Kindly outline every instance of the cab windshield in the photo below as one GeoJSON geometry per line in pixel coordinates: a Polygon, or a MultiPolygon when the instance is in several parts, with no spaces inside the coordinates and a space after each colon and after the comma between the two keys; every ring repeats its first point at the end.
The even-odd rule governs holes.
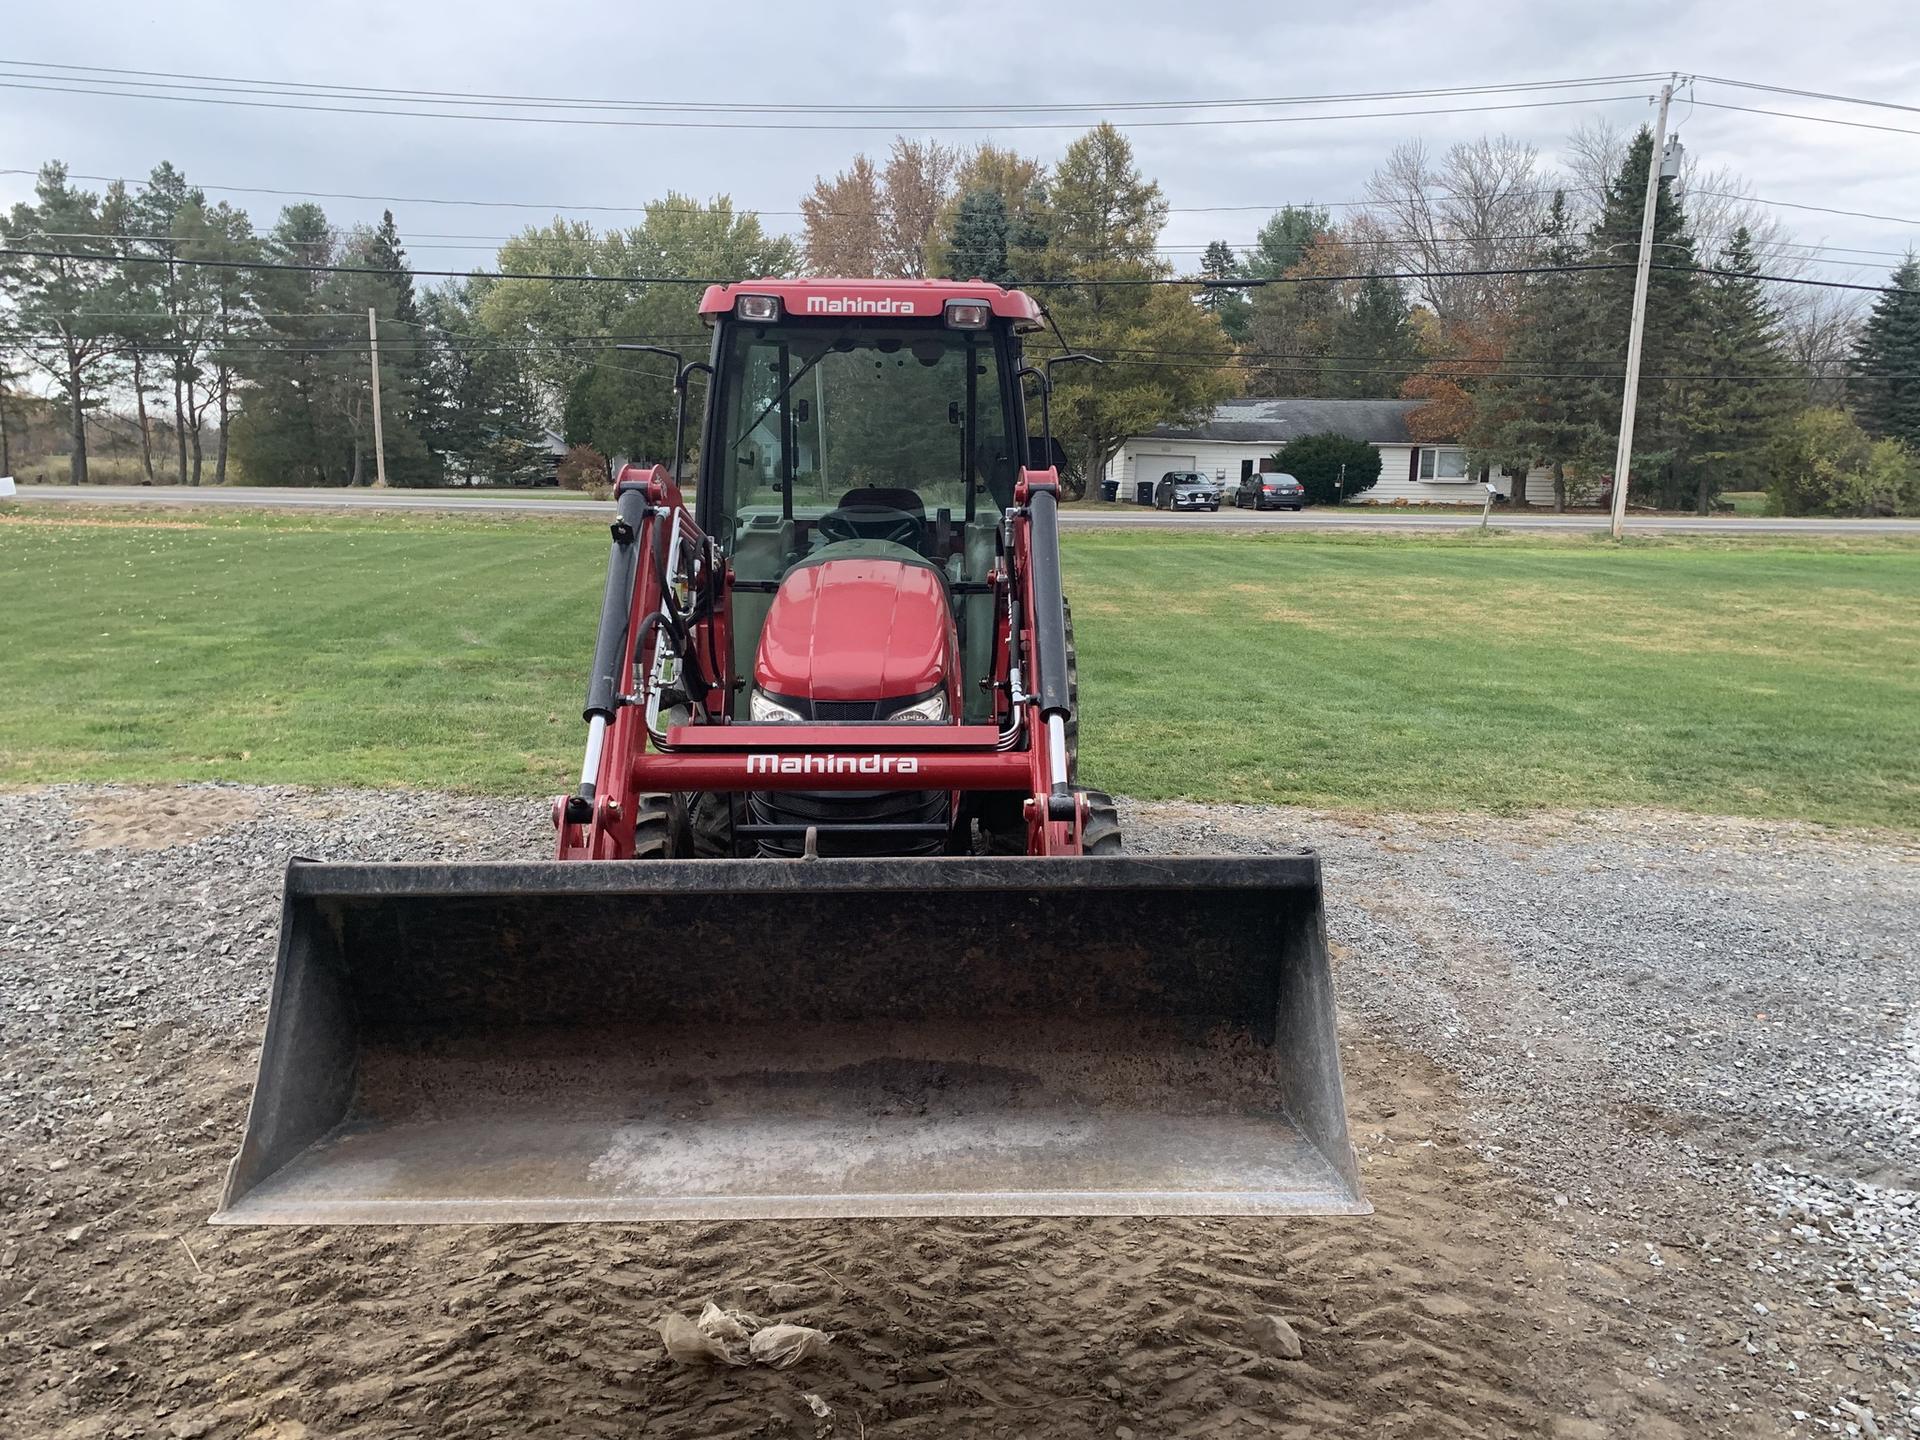
{"type": "Polygon", "coordinates": [[[713,421],[713,449],[701,485],[705,521],[728,549],[739,531],[792,520],[812,545],[853,537],[897,539],[921,550],[940,521],[959,526],[977,513],[986,518],[1010,503],[1017,470],[994,335],[986,332],[852,322],[847,325],[731,326],[720,362],[719,407],[713,421]]]}

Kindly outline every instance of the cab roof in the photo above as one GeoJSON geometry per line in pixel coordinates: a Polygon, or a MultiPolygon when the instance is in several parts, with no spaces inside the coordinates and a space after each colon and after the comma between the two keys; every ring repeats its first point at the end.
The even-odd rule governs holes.
{"type": "Polygon", "coordinates": [[[698,308],[703,317],[731,313],[740,294],[778,296],[784,316],[793,319],[846,317],[931,317],[939,315],[949,300],[985,301],[995,316],[1012,320],[1017,331],[1041,329],[1043,315],[1039,304],[1022,291],[978,280],[847,279],[813,277],[798,279],[745,280],[706,288],[698,308]]]}

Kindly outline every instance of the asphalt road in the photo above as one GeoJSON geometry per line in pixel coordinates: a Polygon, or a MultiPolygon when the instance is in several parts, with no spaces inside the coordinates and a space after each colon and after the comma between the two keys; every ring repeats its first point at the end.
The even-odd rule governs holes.
{"type": "MultiPolygon", "coordinates": [[[[607,503],[572,497],[436,491],[309,489],[266,487],[26,486],[19,487],[18,498],[29,503],[93,504],[336,510],[358,508],[397,511],[534,513],[599,515],[607,513],[607,503]]],[[[1078,511],[1068,507],[1061,522],[1070,527],[1287,528],[1376,530],[1444,530],[1474,528],[1481,523],[1477,509],[1456,515],[1400,514],[1362,509],[1258,512],[1228,508],[1216,513],[1169,514],[1160,512],[1078,511]]],[[[1628,528],[1639,533],[1715,533],[1920,534],[1920,519],[1869,519],[1631,516],[1628,528]]],[[[1606,529],[1605,517],[1593,515],[1515,514],[1496,511],[1492,523],[1505,530],[1594,531],[1606,529]]]]}

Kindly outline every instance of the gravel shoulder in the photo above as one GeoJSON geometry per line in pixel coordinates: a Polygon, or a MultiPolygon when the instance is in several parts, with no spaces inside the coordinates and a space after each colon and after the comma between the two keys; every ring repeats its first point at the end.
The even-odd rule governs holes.
{"type": "Polygon", "coordinates": [[[533,858],[546,853],[544,806],[458,796],[211,786],[61,787],[0,796],[0,1433],[28,1436],[823,1435],[1063,1434],[1700,1435],[1920,1435],[1920,845],[1905,837],[1633,812],[1526,817],[1356,817],[1250,807],[1126,805],[1131,848],[1148,853],[1257,852],[1307,841],[1324,856],[1355,1141],[1377,1216],[1329,1222],[1019,1220],[245,1231],[205,1228],[248,1094],[287,856],[375,859],[533,858]],[[662,1356],[653,1323],[711,1298],[836,1333],[828,1358],[790,1373],[685,1371],[662,1356]],[[1275,1356],[1258,1338],[1263,1315],[1288,1318],[1306,1347],[1300,1360],[1275,1356]]]}

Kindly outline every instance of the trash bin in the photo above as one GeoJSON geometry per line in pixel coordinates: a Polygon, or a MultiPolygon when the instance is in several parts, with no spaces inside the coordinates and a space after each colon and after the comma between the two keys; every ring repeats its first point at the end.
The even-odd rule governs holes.
{"type": "Polygon", "coordinates": [[[1152,506],[1155,502],[1154,492],[1155,488],[1155,481],[1136,481],[1135,492],[1135,502],[1142,505],[1152,506]]]}
{"type": "Polygon", "coordinates": [[[1108,479],[1101,482],[1100,491],[1100,498],[1104,501],[1116,501],[1119,482],[1115,479],[1108,479]]]}

